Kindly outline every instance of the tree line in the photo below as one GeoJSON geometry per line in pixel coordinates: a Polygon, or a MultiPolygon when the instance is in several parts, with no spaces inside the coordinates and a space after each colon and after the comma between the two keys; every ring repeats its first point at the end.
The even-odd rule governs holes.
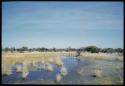
{"type": "Polygon", "coordinates": [[[24,46],[20,48],[10,47],[12,48],[7,47],[3,49],[2,50],[2,51],[7,52],[9,51],[12,52],[16,51],[22,53],[26,51],[31,52],[37,51],[40,52],[54,52],[65,51],[69,52],[70,51],[77,51],[78,53],[83,52],[85,52],[88,51],[86,52],[97,53],[101,52],[106,53],[117,53],[115,52],[119,53],[123,53],[123,49],[119,48],[115,49],[111,48],[99,48],[96,46],[90,46],[78,48],[79,49],[69,47],[67,48],[59,48],[61,49],[53,48],[47,48],[43,47],[39,48],[29,48],[25,46],[24,46]]]}

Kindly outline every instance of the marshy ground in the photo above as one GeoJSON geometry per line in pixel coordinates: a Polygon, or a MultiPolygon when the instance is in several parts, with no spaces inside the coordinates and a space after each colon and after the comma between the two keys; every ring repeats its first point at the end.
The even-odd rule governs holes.
{"type": "MultiPolygon", "coordinates": [[[[6,76],[2,76],[2,83],[5,84],[97,84],[95,85],[100,84],[123,84],[123,56],[121,56],[113,54],[95,54],[85,53],[87,54],[82,53],[79,57],[69,56],[68,55],[70,54],[67,54],[67,56],[62,56],[58,57],[58,61],[57,62],[58,64],[61,63],[62,65],[62,66],[61,66],[57,65],[56,62],[51,63],[51,61],[50,60],[46,60],[45,63],[44,63],[37,61],[36,62],[33,66],[33,64],[28,65],[28,69],[29,73],[24,81],[22,78],[22,73],[17,73],[16,67],[15,65],[23,65],[24,64],[15,63],[12,67],[12,73],[6,76]],[[51,65],[50,70],[52,67],[52,71],[49,71],[45,70],[44,65],[47,61],[51,65]],[[62,67],[63,65],[64,69],[65,67],[64,71],[61,73],[62,67]],[[66,73],[66,75],[62,76],[61,74],[64,74],[66,73]],[[56,81],[57,77],[57,75],[59,80],[56,81]],[[65,70],[66,69],[67,73],[65,70]]],[[[4,70],[5,68],[1,69],[4,70]]]]}

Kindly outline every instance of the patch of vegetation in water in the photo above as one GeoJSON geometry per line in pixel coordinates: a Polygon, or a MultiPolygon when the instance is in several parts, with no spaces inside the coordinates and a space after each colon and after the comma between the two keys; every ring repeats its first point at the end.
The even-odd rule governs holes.
{"type": "Polygon", "coordinates": [[[114,85],[112,84],[116,85],[119,84],[123,84],[123,81],[121,80],[117,77],[112,77],[108,76],[110,77],[107,77],[103,78],[105,77],[101,78],[96,78],[93,80],[93,84],[97,84],[104,85],[102,84],[114,85]]]}
{"type": "Polygon", "coordinates": [[[24,81],[21,80],[14,83],[12,84],[57,84],[53,81],[55,80],[48,80],[50,79],[46,80],[40,79],[41,80],[36,80],[24,81]]]}
{"type": "MultiPolygon", "coordinates": [[[[87,61],[87,59],[78,61],[74,58],[70,58],[70,59],[64,61],[66,67],[68,65],[69,68],[72,68],[75,70],[75,73],[70,73],[66,76],[59,82],[55,82],[54,80],[50,80],[49,78],[45,80],[42,79],[38,80],[20,80],[13,83],[17,84],[15,83],[21,84],[19,83],[24,84],[49,84],[47,83],[52,84],[104,84],[101,82],[104,82],[106,84],[115,84],[113,83],[119,84],[117,83],[122,84],[123,80],[123,75],[122,77],[123,73],[122,75],[123,67],[122,62],[114,61],[97,60],[92,60],[88,59],[87,61]],[[93,76],[94,69],[95,70],[100,70],[102,71],[101,76],[102,77],[97,77],[95,74],[94,77],[90,77],[93,76]],[[79,74],[77,73],[78,71],[79,73],[79,74]],[[77,69],[75,69],[73,68],[75,68],[77,69]]],[[[33,70],[35,70],[38,68],[34,67],[33,70]]],[[[43,71],[38,71],[41,72],[43,71]]],[[[66,57],[65,59],[67,59],[66,57]]]]}

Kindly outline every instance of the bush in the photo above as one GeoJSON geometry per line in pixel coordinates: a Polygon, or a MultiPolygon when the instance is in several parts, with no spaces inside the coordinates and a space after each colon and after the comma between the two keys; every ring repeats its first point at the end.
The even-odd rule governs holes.
{"type": "Polygon", "coordinates": [[[97,47],[95,46],[89,46],[85,48],[84,51],[87,51],[93,53],[97,53],[101,50],[97,47]]]}
{"type": "Polygon", "coordinates": [[[114,53],[116,51],[114,49],[110,48],[106,48],[102,50],[102,52],[107,53],[114,53]]]}
{"type": "Polygon", "coordinates": [[[119,53],[123,53],[123,49],[119,48],[115,49],[115,51],[119,53]]]}

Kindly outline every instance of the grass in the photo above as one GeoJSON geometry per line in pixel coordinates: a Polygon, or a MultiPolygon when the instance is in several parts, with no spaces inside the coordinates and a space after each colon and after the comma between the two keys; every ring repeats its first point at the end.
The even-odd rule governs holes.
{"type": "MultiPolygon", "coordinates": [[[[44,63],[48,62],[49,63],[54,63],[58,66],[62,66],[63,64],[61,60],[61,59],[62,54],[64,56],[74,56],[78,53],[74,52],[39,52],[35,53],[37,52],[33,53],[28,52],[26,53],[8,53],[2,52],[2,74],[11,74],[11,70],[10,72],[11,68],[7,66],[4,65],[11,65],[15,64],[20,63],[27,66],[28,65],[31,63],[34,65],[32,66],[35,66],[37,62],[44,63]]],[[[81,53],[80,56],[81,58],[95,60],[102,60],[113,61],[111,60],[119,61],[123,61],[123,56],[122,54],[112,53],[114,54],[100,53],[93,53],[83,52],[85,53],[81,53]]]]}
{"type": "Polygon", "coordinates": [[[120,54],[120,55],[117,53],[110,54],[108,53],[93,53],[83,52],[85,53],[81,53],[80,56],[82,58],[88,59],[101,60],[106,60],[113,61],[111,60],[123,61],[123,55],[120,54]]]}
{"type": "Polygon", "coordinates": [[[62,76],[66,76],[68,72],[67,73],[67,69],[63,66],[62,65],[61,70],[60,72],[62,76]]]}
{"type": "Polygon", "coordinates": [[[61,74],[57,74],[56,77],[56,82],[57,82],[61,81],[62,77],[61,74]]]}
{"type": "Polygon", "coordinates": [[[51,72],[52,70],[53,72],[53,68],[51,64],[49,63],[47,63],[46,66],[46,70],[51,72]]]}
{"type": "MultiPolygon", "coordinates": [[[[89,65],[82,68],[82,70],[78,70],[77,72],[79,75],[80,76],[84,78],[81,78],[81,80],[82,82],[79,83],[82,83],[84,79],[85,79],[84,75],[88,75],[89,76],[94,75],[94,81],[92,81],[92,84],[115,84],[113,83],[119,84],[117,83],[121,84],[123,83],[123,79],[121,75],[117,75],[123,71],[123,64],[122,66],[123,60],[123,56],[122,54],[112,53],[114,54],[100,53],[91,53],[85,52],[80,54],[80,59],[87,59],[85,60],[89,62],[89,65]]],[[[28,71],[28,66],[31,62],[35,67],[36,65],[36,63],[39,62],[47,64],[49,64],[49,65],[53,63],[57,65],[58,66],[63,66],[63,62],[61,60],[61,56],[75,56],[76,53],[74,52],[42,52],[40,53],[2,53],[2,74],[6,74],[7,75],[11,74],[11,65],[13,64],[22,63],[24,66],[22,70],[22,77],[23,77],[27,76],[29,69],[28,71]]],[[[65,76],[67,73],[64,68],[61,75],[61,72],[60,74],[56,76],[56,81],[59,82],[63,78],[62,74],[63,75],[65,76]]],[[[48,70],[53,71],[52,67],[50,66],[48,66],[48,70]]],[[[19,69],[20,71],[20,68],[19,69]]]]}
{"type": "Polygon", "coordinates": [[[123,80],[117,80],[119,79],[115,80],[114,81],[114,77],[108,77],[104,78],[101,78],[103,79],[97,78],[95,79],[94,82],[96,85],[117,85],[115,84],[119,85],[122,85],[123,84],[123,80]]]}
{"type": "Polygon", "coordinates": [[[101,76],[102,71],[98,69],[96,69],[95,71],[94,69],[92,76],[95,77],[101,77],[102,75],[101,76]]]}
{"type": "Polygon", "coordinates": [[[27,66],[24,66],[22,72],[22,78],[25,79],[26,79],[27,75],[28,77],[29,71],[27,66]]]}
{"type": "Polygon", "coordinates": [[[16,65],[16,72],[18,73],[22,72],[22,68],[23,69],[20,65],[16,65]]]}
{"type": "Polygon", "coordinates": [[[12,72],[11,67],[7,66],[3,66],[5,67],[2,67],[2,75],[8,75],[12,74],[12,72]]]}
{"type": "MultiPolygon", "coordinates": [[[[73,56],[77,53],[73,52],[39,52],[35,53],[37,52],[33,53],[32,52],[30,53],[31,52],[23,53],[16,53],[18,52],[14,53],[8,53],[2,52],[2,74],[11,74],[10,69],[11,71],[10,67],[4,66],[6,65],[10,65],[11,67],[11,65],[20,63],[24,65],[24,66],[28,66],[30,63],[34,65],[32,66],[36,66],[36,63],[40,62],[41,63],[54,63],[58,66],[62,66],[63,64],[61,60],[61,56],[63,55],[64,56],[70,56],[68,55],[73,56]]],[[[50,67],[48,68],[52,70],[52,68],[50,67]]]]}

